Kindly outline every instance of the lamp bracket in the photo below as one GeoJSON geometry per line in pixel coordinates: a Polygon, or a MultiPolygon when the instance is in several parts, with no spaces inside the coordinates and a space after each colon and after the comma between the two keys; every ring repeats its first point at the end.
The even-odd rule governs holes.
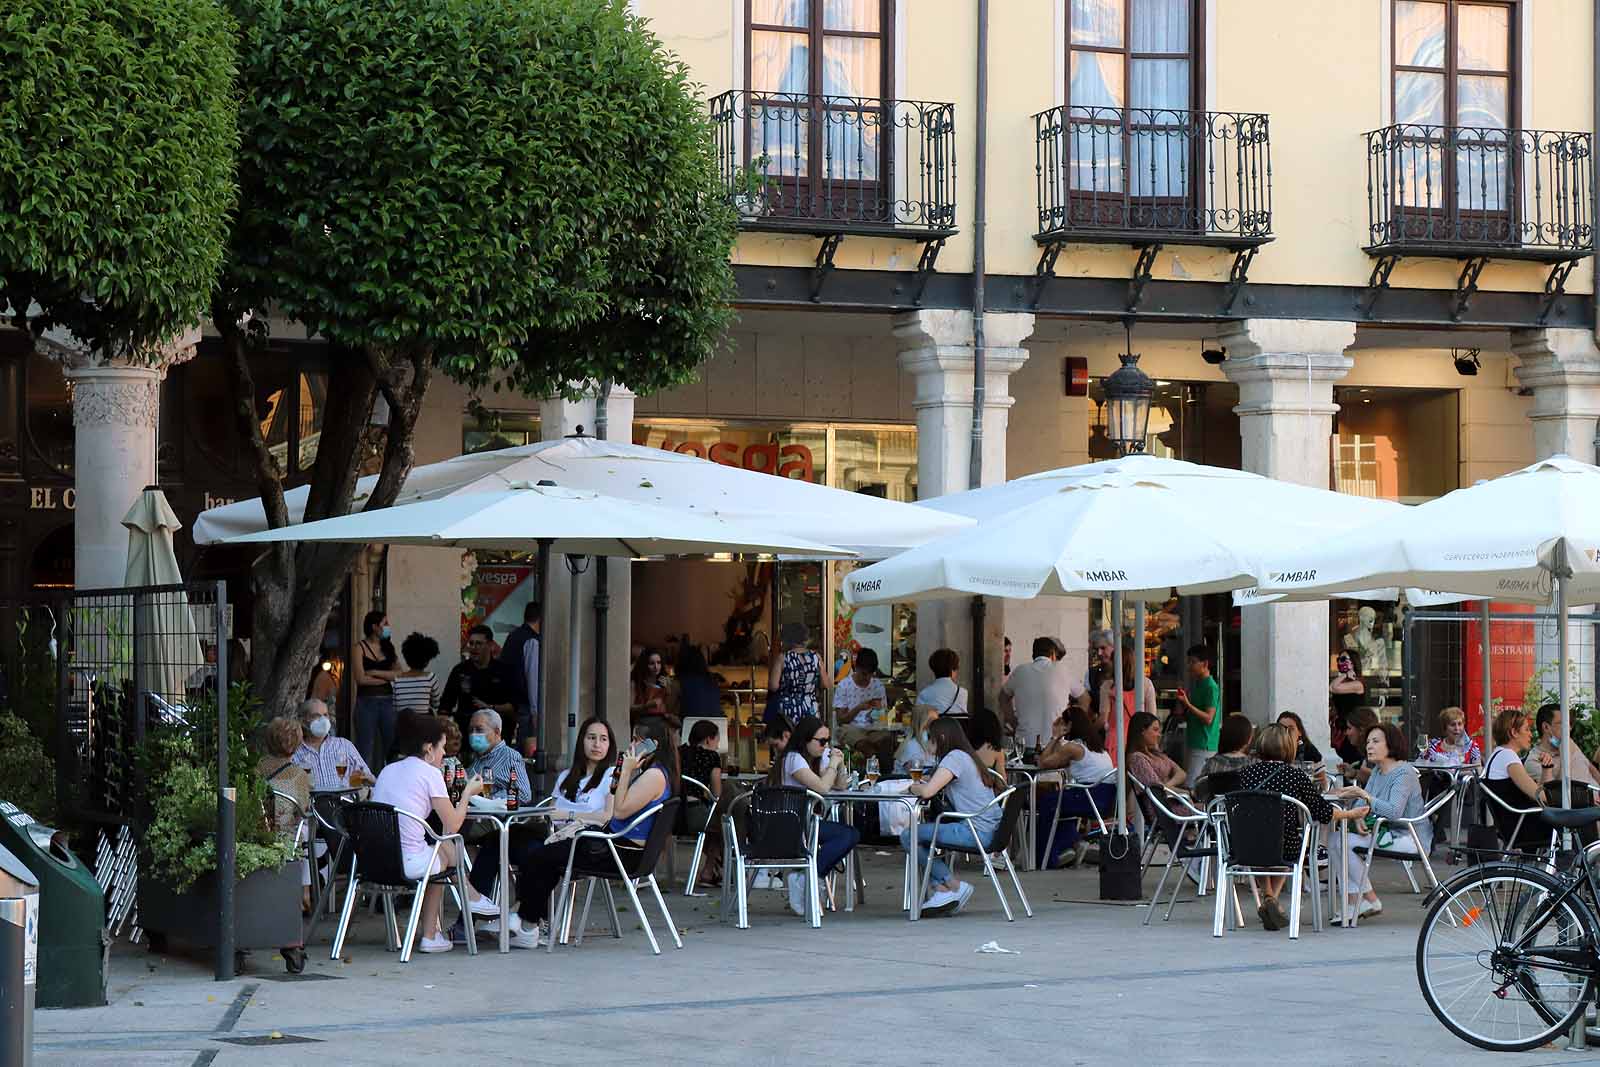
{"type": "Polygon", "coordinates": [[[1571,259],[1553,264],[1544,286],[1537,322],[1543,325],[1558,299],[1565,292],[1564,287],[1568,278],[1577,265],[1577,259],[1571,259]]]}
{"type": "Polygon", "coordinates": [[[834,260],[837,249],[845,235],[836,233],[823,235],[812,273],[812,283],[810,299],[814,303],[820,303],[822,288],[828,276],[835,268],[834,260]]]}
{"type": "Polygon", "coordinates": [[[1220,311],[1227,313],[1231,310],[1247,280],[1248,270],[1259,249],[1256,244],[1236,250],[1220,311]]]}
{"type": "Polygon", "coordinates": [[[1145,287],[1151,279],[1155,259],[1163,247],[1160,242],[1138,246],[1138,255],[1129,284],[1127,309],[1130,314],[1136,311],[1141,301],[1145,287]]]}
{"type": "Polygon", "coordinates": [[[1397,255],[1384,255],[1377,258],[1367,284],[1357,302],[1357,306],[1363,316],[1370,318],[1377,301],[1382,291],[1388,289],[1390,276],[1401,257],[1397,255]]]}
{"type": "Polygon", "coordinates": [[[1460,321],[1466,313],[1472,296],[1477,290],[1478,279],[1489,260],[1487,256],[1477,256],[1465,259],[1457,283],[1451,314],[1452,321],[1460,321]]]}

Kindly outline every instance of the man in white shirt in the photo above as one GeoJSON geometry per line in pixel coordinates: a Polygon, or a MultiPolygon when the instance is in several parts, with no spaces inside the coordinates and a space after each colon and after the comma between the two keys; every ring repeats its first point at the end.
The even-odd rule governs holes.
{"type": "Polygon", "coordinates": [[[931,654],[928,665],[936,679],[917,694],[917,706],[929,708],[939,716],[965,717],[968,713],[968,691],[958,685],[957,676],[960,661],[959,654],[952,649],[942,648],[931,654]]]}
{"type": "Polygon", "coordinates": [[[1001,707],[1007,726],[1024,745],[1035,745],[1035,740],[1049,736],[1052,722],[1070,705],[1084,696],[1085,692],[1058,658],[1058,645],[1052,637],[1040,636],[1033,641],[1033,661],[1014,668],[1000,690],[1001,707]]]}

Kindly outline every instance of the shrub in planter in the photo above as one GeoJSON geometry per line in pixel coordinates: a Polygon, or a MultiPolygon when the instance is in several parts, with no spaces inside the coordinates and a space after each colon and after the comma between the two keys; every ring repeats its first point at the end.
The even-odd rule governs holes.
{"type": "Polygon", "coordinates": [[[56,808],[54,793],[55,777],[53,763],[38,739],[21,718],[0,709],[0,799],[14,804],[42,823],[54,824],[56,808]]]}

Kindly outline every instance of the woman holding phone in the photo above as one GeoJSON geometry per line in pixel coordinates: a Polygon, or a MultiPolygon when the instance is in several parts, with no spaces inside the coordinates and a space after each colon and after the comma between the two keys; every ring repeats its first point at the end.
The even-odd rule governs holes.
{"type": "MultiPolygon", "coordinates": [[[[647,716],[634,726],[631,745],[622,753],[614,780],[608,833],[623,832],[642,811],[679,793],[680,784],[677,748],[671,743],[667,721],[659,716],[647,716]]],[[[582,846],[576,862],[596,866],[610,863],[610,851],[605,841],[574,839],[546,844],[523,868],[518,884],[518,915],[522,929],[510,937],[513,947],[534,948],[551,934],[548,929],[550,896],[559,885],[574,847],[582,846]]],[[[623,866],[631,873],[637,871],[644,844],[657,816],[651,815],[614,842],[623,866]]]]}

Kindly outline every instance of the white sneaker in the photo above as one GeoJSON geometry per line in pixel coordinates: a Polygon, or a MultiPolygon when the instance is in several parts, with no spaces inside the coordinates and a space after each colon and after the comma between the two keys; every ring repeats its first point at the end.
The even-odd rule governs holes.
{"type": "Polygon", "coordinates": [[[959,914],[973,897],[975,890],[973,886],[969,883],[963,881],[958,884],[956,905],[953,914],[959,914]]]}
{"type": "Polygon", "coordinates": [[[538,929],[519,928],[509,936],[509,945],[514,948],[529,949],[535,949],[539,947],[540,941],[538,929]]]}
{"type": "Polygon", "coordinates": [[[783,891],[785,888],[785,879],[776,872],[772,872],[767,875],[765,889],[776,891],[783,891]]]}
{"type": "Polygon", "coordinates": [[[959,893],[951,890],[937,890],[928,897],[923,904],[921,910],[925,912],[932,911],[947,907],[957,902],[960,898],[959,893]]]}
{"type": "Polygon", "coordinates": [[[451,951],[453,946],[449,938],[442,933],[436,937],[421,937],[416,949],[424,953],[442,953],[451,951]]]}
{"type": "Polygon", "coordinates": [[[487,897],[479,897],[469,901],[469,909],[474,916],[490,916],[497,919],[500,913],[499,905],[487,897]]]}
{"type": "MultiPolygon", "coordinates": [[[[498,913],[495,918],[478,922],[475,927],[478,933],[493,935],[500,934],[498,913]]],[[[509,914],[508,931],[513,936],[521,932],[522,928],[518,914],[514,911],[509,914]]]]}
{"type": "Polygon", "coordinates": [[[790,908],[797,916],[806,917],[806,892],[807,888],[805,876],[797,872],[792,872],[787,875],[788,903],[790,908]]]}
{"type": "Polygon", "coordinates": [[[1357,918],[1364,918],[1370,915],[1377,915],[1382,913],[1382,906],[1381,901],[1367,899],[1363,897],[1359,903],[1357,914],[1357,918]]]}

